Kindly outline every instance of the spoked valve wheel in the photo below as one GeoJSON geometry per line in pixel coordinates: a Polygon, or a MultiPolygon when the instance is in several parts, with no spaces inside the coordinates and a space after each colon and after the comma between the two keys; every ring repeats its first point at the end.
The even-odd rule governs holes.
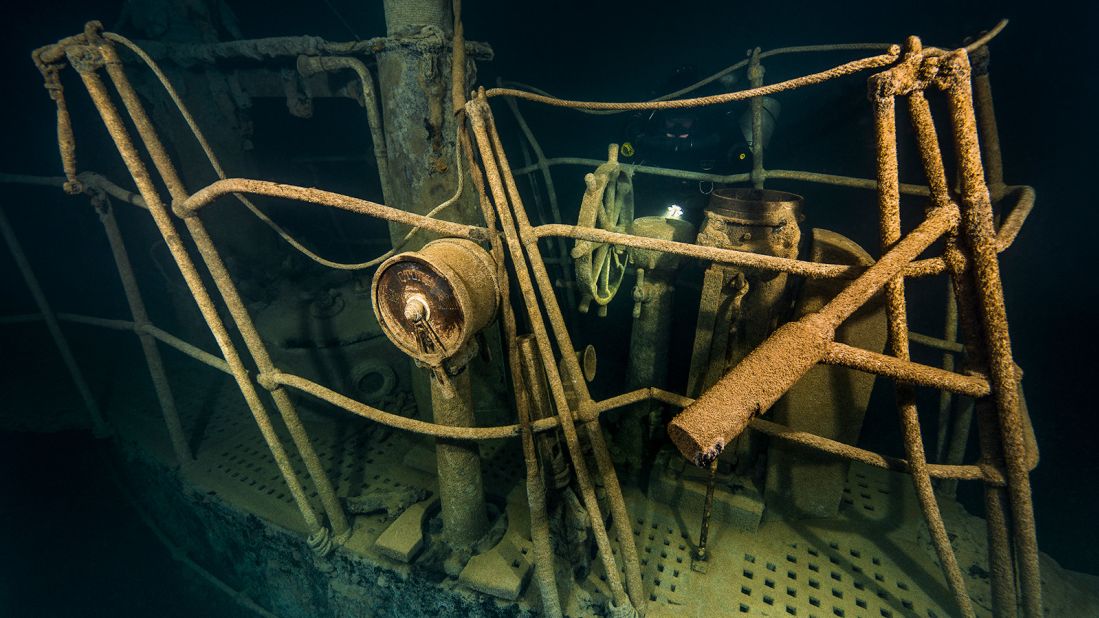
{"type": "MultiPolygon", "coordinates": [[[[615,232],[625,232],[634,218],[634,197],[632,179],[632,170],[625,169],[618,162],[618,144],[610,144],[607,162],[585,176],[586,189],[581,204],[577,225],[582,228],[586,227],[615,232]]],[[[623,280],[628,263],[628,254],[624,247],[611,244],[578,239],[571,253],[574,263],[577,282],[582,296],[579,307],[580,313],[587,313],[592,302],[596,303],[599,317],[606,316],[606,307],[616,294],[623,280]]]]}

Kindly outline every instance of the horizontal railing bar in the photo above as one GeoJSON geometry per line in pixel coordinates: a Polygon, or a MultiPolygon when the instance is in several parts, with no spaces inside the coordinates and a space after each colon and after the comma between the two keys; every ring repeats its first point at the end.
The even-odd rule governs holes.
{"type": "MultiPolygon", "coordinates": [[[[340,394],[305,378],[281,372],[263,376],[270,382],[294,388],[359,416],[399,429],[442,438],[470,440],[485,440],[519,436],[521,426],[517,424],[489,427],[458,427],[439,425],[383,411],[340,394]]],[[[766,434],[810,448],[891,471],[908,472],[906,460],[882,455],[807,432],[803,432],[756,417],[751,422],[752,427],[766,434]]],[[[95,317],[69,313],[58,313],[59,320],[117,330],[138,332],[139,327],[165,344],[193,358],[225,373],[230,372],[225,361],[186,342],[150,324],[140,327],[130,321],[95,317]]],[[[586,422],[597,420],[603,413],[645,400],[654,400],[678,407],[687,407],[694,399],[656,388],[643,388],[590,404],[579,416],[586,422]]],[[[965,480],[981,480],[999,486],[1004,484],[1002,473],[997,469],[987,466],[929,464],[929,470],[933,478],[965,480]]],[[[0,324],[15,324],[43,320],[40,314],[0,315],[0,324]]],[[[560,424],[556,416],[534,421],[531,425],[532,432],[540,432],[554,429],[560,424]]]]}
{"type": "MultiPolygon", "coordinates": [[[[128,320],[112,319],[69,313],[59,313],[55,316],[60,320],[73,323],[93,326],[122,331],[131,331],[135,333],[146,333],[168,346],[208,366],[228,374],[229,370],[227,363],[222,359],[151,324],[140,325],[128,320]]],[[[9,316],[0,316],[0,324],[14,324],[35,322],[44,320],[42,314],[21,314],[9,316]]]]}
{"type": "MultiPolygon", "coordinates": [[[[394,428],[441,438],[460,440],[485,440],[515,437],[520,434],[521,426],[517,424],[489,427],[466,427],[442,425],[410,418],[381,410],[355,400],[300,376],[277,371],[269,374],[262,374],[258,377],[262,385],[266,381],[272,384],[291,387],[357,415],[394,428]]],[[[532,431],[537,432],[553,429],[558,426],[558,420],[555,416],[535,421],[530,425],[532,431]]]]}
{"type": "Polygon", "coordinates": [[[935,388],[976,398],[987,396],[991,392],[988,380],[982,377],[964,375],[887,355],[865,350],[837,342],[831,344],[823,360],[827,364],[845,367],[891,378],[906,383],[935,388]]]}
{"type": "MultiPolygon", "coordinates": [[[[764,434],[808,448],[891,471],[909,473],[908,462],[903,459],[883,455],[808,432],[800,431],[757,417],[750,420],[750,426],[764,434]]],[[[592,404],[583,419],[591,422],[594,417],[607,411],[641,401],[652,400],[683,408],[694,402],[692,398],[652,387],[640,389],[592,404]]],[[[1001,471],[991,466],[928,464],[928,471],[933,478],[964,480],[982,480],[993,485],[1002,486],[1006,483],[1001,471]]]]}
{"type": "MultiPolygon", "coordinates": [[[[772,256],[756,253],[632,235],[593,228],[554,224],[533,227],[536,238],[563,237],[635,248],[653,250],[704,260],[740,266],[762,271],[780,271],[814,279],[835,278],[852,279],[866,270],[868,266],[854,265],[826,264],[772,256]]],[[[943,266],[940,258],[912,262],[905,269],[904,274],[920,276],[942,272],[943,266]]]]}
{"type": "Polygon", "coordinates": [[[172,205],[177,216],[186,217],[195,216],[199,210],[209,205],[218,198],[233,193],[260,195],[294,200],[342,209],[351,212],[375,217],[397,223],[420,228],[434,233],[480,241],[488,238],[488,230],[484,227],[461,224],[416,214],[366,200],[324,190],[260,180],[237,178],[231,178],[216,181],[199,190],[183,201],[172,205]]]}
{"type": "MultiPolygon", "coordinates": [[[[661,167],[620,163],[621,167],[628,172],[721,184],[732,184],[748,182],[751,178],[751,173],[743,173],[723,175],[661,167]]],[[[791,170],[763,170],[764,179],[774,179],[789,180],[873,190],[877,189],[876,180],[814,172],[791,170]]],[[[565,165],[590,166],[594,168],[607,163],[601,160],[575,157],[546,158],[545,163],[550,166],[565,165]]],[[[925,197],[930,195],[928,186],[912,184],[900,184],[902,194],[925,197]]],[[[540,164],[536,163],[513,170],[513,175],[532,173],[541,169],[540,164]]]]}

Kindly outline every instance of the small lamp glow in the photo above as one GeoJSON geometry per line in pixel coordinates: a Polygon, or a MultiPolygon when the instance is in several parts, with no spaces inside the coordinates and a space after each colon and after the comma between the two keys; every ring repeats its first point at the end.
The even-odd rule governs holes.
{"type": "Polygon", "coordinates": [[[676,204],[671,204],[667,209],[665,217],[673,219],[680,219],[684,212],[680,206],[676,204]]]}

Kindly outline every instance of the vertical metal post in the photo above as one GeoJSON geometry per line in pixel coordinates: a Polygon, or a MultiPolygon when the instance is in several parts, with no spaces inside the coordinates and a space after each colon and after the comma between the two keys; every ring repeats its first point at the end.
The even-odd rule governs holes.
{"type": "MultiPolygon", "coordinates": [[[[553,223],[563,223],[551,171],[544,152],[521,112],[514,97],[505,97],[505,101],[514,116],[521,131],[534,154],[544,182],[551,215],[554,219],[553,223]]],[[[553,241],[556,245],[558,265],[562,274],[563,290],[566,304],[570,309],[570,316],[575,316],[575,312],[578,307],[574,287],[575,280],[569,248],[565,238],[558,238],[553,241]]],[[[537,207],[541,199],[539,193],[535,189],[532,193],[537,207]]]]}
{"type": "MultiPolygon", "coordinates": [[[[497,153],[496,142],[488,135],[492,125],[492,117],[484,98],[471,102],[471,107],[467,107],[488,182],[500,219],[501,228],[516,268],[517,283],[522,291],[527,312],[549,380],[552,393],[561,421],[561,428],[573,462],[584,505],[591,517],[593,535],[597,544],[615,606],[621,608],[630,604],[630,599],[622,585],[603,519],[580,444],[574,421],[549,344],[549,335],[534,299],[534,287],[524,256],[518,230],[508,199],[511,187],[505,189],[502,179],[502,171],[496,160],[497,153]]],[[[578,362],[573,355],[566,352],[563,356],[567,366],[571,357],[577,379],[583,382],[578,362]]],[[[620,539],[632,538],[627,519],[620,533],[620,539]]],[[[521,204],[515,207],[515,217],[522,211],[521,204]]],[[[593,449],[598,451],[600,445],[593,445],[593,449]]],[[[510,174],[510,170],[504,170],[503,174],[510,174]]],[[[543,264],[542,275],[546,276],[543,264]]]]}
{"type": "Polygon", "coordinates": [[[142,348],[173,449],[179,464],[185,471],[193,461],[193,456],[188,445],[156,341],[146,330],[151,323],[117,222],[108,199],[102,193],[93,197],[93,202],[100,201],[96,206],[105,231],[135,325],[135,330],[142,348]]]}
{"type": "Polygon", "coordinates": [[[0,209],[0,232],[42,316],[52,339],[89,414],[93,433],[97,437],[105,437],[110,435],[110,429],[105,421],[99,408],[75,359],[53,311],[46,298],[19,242],[1,206],[0,209]]]}
{"type": "Polygon", "coordinates": [[[698,561],[703,562],[708,559],[707,547],[713,504],[716,477],[718,466],[718,459],[715,458],[709,465],[707,486],[706,491],[698,546],[695,557],[698,561]]]}
{"type": "MultiPolygon", "coordinates": [[[[984,493],[986,512],[988,552],[994,616],[1015,616],[1015,589],[1006,513],[1005,489],[986,483],[984,493]]],[[[958,310],[956,315],[965,337],[968,364],[986,363],[980,342],[980,329],[976,309],[976,295],[966,259],[959,248],[959,233],[947,234],[944,252],[944,260],[954,287],[958,310]]],[[[927,99],[922,92],[916,92],[909,96],[910,117],[917,136],[917,142],[931,194],[932,203],[938,205],[950,203],[951,199],[935,127],[927,99]]],[[[979,416],[980,440],[982,460],[1002,468],[998,432],[994,419],[986,411],[991,406],[983,405],[979,416]]]]}
{"type": "MultiPolygon", "coordinates": [[[[906,455],[909,463],[909,472],[943,572],[961,614],[968,617],[975,616],[963,577],[944,525],[928,472],[914,389],[911,385],[898,383],[895,387],[906,455]]],[[[880,235],[883,255],[901,239],[899,177],[896,133],[894,76],[891,71],[872,78],[872,86],[877,148],[877,175],[880,216],[880,235]]],[[[888,327],[888,347],[890,354],[903,360],[909,360],[909,347],[904,276],[898,276],[886,283],[885,292],[888,327]]],[[[918,59],[921,45],[918,39],[911,37],[908,43],[908,52],[918,59]]]]}
{"type": "MultiPolygon", "coordinates": [[[[581,408],[591,404],[591,399],[578,357],[569,351],[575,350],[565,325],[565,321],[538,245],[538,240],[530,224],[489,108],[486,102],[481,108],[488,120],[487,126],[492,148],[499,162],[498,174],[511,201],[509,207],[506,197],[503,203],[505,209],[513,209],[514,230],[518,234],[520,246],[516,250],[529,252],[529,266],[542,296],[542,300],[566,368],[578,392],[581,408]]],[[[629,516],[619,481],[610,456],[599,420],[596,418],[584,423],[600,475],[605,487],[613,521],[618,528],[618,536],[624,564],[629,599],[638,611],[642,611],[646,602],[640,571],[640,564],[629,516]]],[[[539,314],[538,318],[542,334],[540,345],[549,346],[548,334],[539,314]]],[[[529,287],[530,297],[536,304],[533,287],[529,287]]],[[[559,402],[559,415],[562,403],[568,409],[567,400],[559,402]]],[[[502,214],[501,221],[506,232],[508,228],[502,214]]],[[[546,367],[552,378],[555,368],[546,367]]],[[[539,329],[535,329],[535,335],[539,336],[539,329]]]]}
{"type": "Polygon", "coordinates": [[[986,45],[970,54],[973,78],[972,83],[974,103],[976,110],[980,142],[987,183],[994,203],[999,201],[1003,196],[1006,188],[1004,181],[1002,155],[989,75],[990,52],[986,45]]]}
{"type": "MultiPolygon", "coordinates": [[[[668,360],[675,295],[674,280],[676,270],[662,268],[646,270],[638,267],[638,281],[634,294],[636,301],[630,337],[630,353],[626,369],[626,390],[631,391],[639,388],[667,386],[668,360]]],[[[651,449],[653,428],[662,428],[661,420],[663,407],[659,402],[644,401],[633,405],[622,413],[623,420],[612,435],[625,452],[626,462],[636,474],[644,467],[647,452],[651,449]]]]}
{"type": "MultiPolygon", "coordinates": [[[[485,501],[478,443],[473,442],[449,440],[438,437],[436,441],[436,456],[438,488],[441,505],[444,537],[454,550],[466,555],[475,543],[482,538],[488,529],[488,519],[485,501]]],[[[435,379],[431,379],[431,391],[434,422],[449,426],[475,426],[469,370],[464,370],[452,379],[453,393],[446,393],[435,379]]]]}
{"type": "MultiPolygon", "coordinates": [[[[537,343],[532,336],[516,337],[514,313],[508,306],[504,312],[505,328],[509,349],[509,358],[520,420],[523,430],[521,435],[527,472],[526,486],[531,518],[531,537],[534,548],[535,574],[541,596],[544,614],[552,618],[559,618],[562,614],[556,581],[553,553],[546,506],[546,492],[544,470],[538,457],[538,452],[530,426],[531,417],[538,409],[543,418],[552,417],[552,405],[545,390],[545,377],[541,362],[538,356],[537,343]]],[[[543,457],[549,457],[548,450],[543,450],[543,457]]]]}
{"type": "MultiPolygon", "coordinates": [[[[463,61],[464,53],[457,57],[447,48],[437,51],[427,51],[416,45],[390,45],[376,54],[384,134],[387,144],[388,169],[392,175],[387,205],[423,215],[439,202],[438,196],[450,194],[457,183],[454,155],[457,147],[453,96],[452,67],[454,61],[463,61]]],[[[387,35],[396,41],[426,26],[438,28],[444,35],[452,35],[455,23],[451,0],[383,0],[387,35]]],[[[449,220],[474,224],[479,222],[480,210],[471,192],[466,192],[443,216],[449,220]]],[[[389,223],[390,237],[396,245],[410,229],[405,224],[389,223]]],[[[410,250],[417,249],[432,238],[425,232],[405,246],[410,250]]]]}
{"type": "MultiPolygon", "coordinates": [[[[949,449],[951,415],[954,399],[953,394],[945,390],[940,393],[939,402],[938,426],[936,440],[936,461],[943,463],[949,449]]],[[[950,342],[956,342],[958,326],[957,306],[952,282],[947,280],[946,291],[944,340],[950,342]]],[[[942,368],[947,371],[953,371],[955,367],[954,353],[950,351],[945,351],[942,356],[942,368]]]]}
{"type": "MultiPolygon", "coordinates": [[[[750,104],[752,127],[752,140],[751,149],[753,164],[751,175],[752,184],[755,189],[760,189],[764,188],[765,174],[763,163],[763,129],[762,124],[763,100],[761,96],[751,97],[750,104]]],[[[747,73],[752,89],[762,86],[765,71],[760,62],[761,49],[757,46],[752,52],[747,73]]]]}
{"type": "MultiPolygon", "coordinates": [[[[517,335],[516,319],[510,299],[510,285],[508,281],[503,244],[499,234],[491,202],[486,194],[484,177],[476,163],[468,132],[465,128],[465,108],[457,113],[463,129],[459,134],[460,144],[469,166],[470,176],[476,189],[486,228],[492,231],[489,242],[497,270],[500,294],[501,313],[509,370],[516,398],[517,413],[521,427],[521,436],[526,474],[526,489],[530,519],[530,528],[533,551],[535,578],[540,592],[543,612],[547,618],[559,618],[562,614],[555,573],[555,563],[546,505],[546,488],[533,433],[530,426],[535,407],[532,395],[519,385],[525,383],[530,385],[531,393],[536,392],[536,378],[544,381],[544,370],[532,371],[537,357],[537,344],[530,335],[520,339],[517,335]]],[[[541,401],[546,418],[552,415],[548,394],[541,401]]],[[[536,365],[541,370],[541,362],[536,365]]]]}
{"type": "Polygon", "coordinates": [[[989,355],[990,380],[999,421],[1016,549],[1018,553],[1023,609],[1028,618],[1042,617],[1040,566],[1023,424],[1019,404],[1018,377],[1013,359],[999,267],[991,200],[982,165],[973,100],[969,59],[964,52],[955,52],[944,59],[949,78],[946,89],[956,150],[959,161],[960,189],[963,238],[970,257],[985,345],[989,355]]]}

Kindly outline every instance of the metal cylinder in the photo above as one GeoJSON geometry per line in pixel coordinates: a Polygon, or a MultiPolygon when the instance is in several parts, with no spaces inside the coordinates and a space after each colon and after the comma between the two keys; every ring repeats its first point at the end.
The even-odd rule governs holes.
{"type": "MultiPolygon", "coordinates": [[[[629,361],[626,370],[626,386],[628,390],[645,387],[666,387],[674,295],[674,279],[683,259],[679,256],[650,250],[630,249],[631,262],[638,268],[638,280],[634,290],[635,310],[631,333],[629,361]]],[[[661,404],[649,401],[639,403],[624,411],[613,436],[619,451],[626,455],[628,465],[639,470],[644,464],[647,446],[662,425],[661,404]]],[[[694,225],[681,219],[658,216],[636,218],[629,227],[630,234],[679,242],[691,242],[697,234],[694,225]]]]}
{"type": "MultiPolygon", "coordinates": [[[[460,552],[466,552],[486,534],[489,525],[485,499],[478,446],[476,442],[450,440],[439,438],[436,442],[437,478],[444,538],[451,547],[460,552]]],[[[469,372],[463,371],[452,379],[454,395],[442,392],[438,382],[432,381],[432,406],[435,423],[453,426],[473,426],[475,421],[469,372]]]]}
{"type": "MultiPolygon", "coordinates": [[[[495,262],[489,253],[474,242],[462,239],[441,239],[429,243],[420,250],[395,255],[380,266],[372,281],[373,308],[383,332],[398,348],[434,371],[434,378],[430,380],[431,407],[435,423],[453,426],[474,426],[475,420],[470,374],[465,365],[472,349],[471,340],[495,318],[500,296],[495,262]]],[[[437,439],[436,444],[437,474],[444,539],[460,555],[467,555],[472,547],[488,530],[488,521],[478,447],[474,442],[437,439]]]]}
{"type": "MultiPolygon", "coordinates": [[[[778,308],[786,291],[788,274],[778,272],[752,272],[714,263],[706,272],[687,395],[696,396],[718,380],[727,370],[767,337],[777,325],[778,308]]],[[[797,258],[801,239],[799,223],[802,219],[800,196],[780,191],[738,188],[724,188],[712,192],[704,223],[697,237],[697,244],[788,258],[797,258]]]]}
{"type": "Polygon", "coordinates": [[[499,297],[495,262],[488,252],[472,241],[461,239],[440,239],[430,243],[420,250],[396,255],[384,262],[375,274],[372,284],[373,310],[385,335],[405,353],[426,365],[437,366],[458,354],[472,338],[495,318],[499,297]]]}
{"type": "Polygon", "coordinates": [[[759,226],[782,227],[789,223],[795,223],[801,219],[801,205],[803,198],[796,194],[780,191],[764,189],[732,188],[724,188],[713,191],[707,209],[708,223],[711,218],[722,219],[742,226],[759,226]]]}

